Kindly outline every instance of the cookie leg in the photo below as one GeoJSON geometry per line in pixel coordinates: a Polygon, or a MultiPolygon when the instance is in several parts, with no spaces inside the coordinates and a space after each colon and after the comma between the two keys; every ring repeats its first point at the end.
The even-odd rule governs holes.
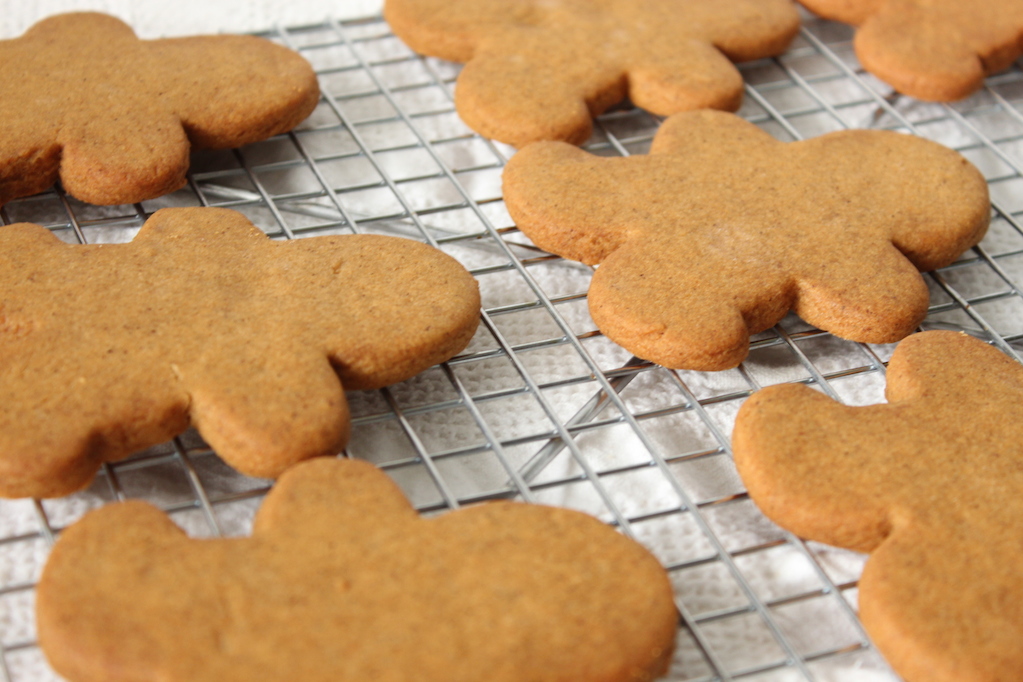
{"type": "Polygon", "coordinates": [[[738,365],[748,354],[750,333],[766,329],[783,317],[789,309],[791,299],[785,281],[770,279],[769,274],[752,276],[717,260],[672,246],[670,242],[634,245],[630,242],[607,258],[596,271],[589,290],[590,312],[601,331],[635,355],[668,367],[709,371],[726,369],[738,365]]]}
{"type": "Polygon", "coordinates": [[[285,364],[279,362],[271,344],[257,343],[247,336],[248,342],[207,354],[202,362],[189,369],[182,368],[181,380],[191,396],[191,418],[203,437],[222,458],[242,473],[262,477],[276,477],[292,464],[316,456],[335,454],[345,445],[349,434],[348,409],[339,379],[324,355],[311,352],[285,364]]]}
{"type": "Polygon", "coordinates": [[[956,27],[928,16],[927,12],[902,3],[888,3],[889,10],[883,10],[866,21],[857,32],[854,43],[857,55],[864,67],[900,92],[926,101],[951,101],[964,98],[980,87],[985,76],[983,63],[980,58],[963,39],[956,27]]]}
{"type": "MultiPolygon", "coordinates": [[[[34,440],[23,439],[13,440],[7,437],[0,437],[0,446],[3,450],[3,456],[0,460],[0,497],[7,498],[35,497],[40,498],[58,497],[72,493],[86,487],[94,477],[102,461],[102,456],[86,434],[65,432],[60,434],[48,433],[40,439],[34,440]]],[[[24,425],[20,424],[5,425],[0,421],[0,425],[11,431],[24,425]]],[[[51,425],[41,424],[39,428],[46,428],[51,425]]]]}
{"type": "Polygon", "coordinates": [[[972,544],[978,547],[1018,546],[1019,532],[990,532],[1003,522],[1006,529],[1014,528],[1012,521],[991,519],[991,524],[975,528],[929,527],[912,521],[897,530],[870,556],[859,584],[859,605],[862,622],[886,658],[905,679],[949,682],[1010,680],[1017,677],[1019,644],[1023,629],[1018,615],[1022,606],[1017,592],[1005,588],[1019,580],[1012,564],[996,551],[968,551],[972,544]],[[971,627],[950,627],[950,623],[971,623],[971,627]]]}
{"type": "Polygon", "coordinates": [[[740,107],[743,94],[743,81],[737,69],[724,55],[709,43],[693,40],[686,40],[644,54],[669,54],[672,58],[653,61],[642,58],[636,67],[629,69],[629,96],[635,104],[656,114],[666,116],[685,111],[708,108],[721,110],[734,111],[740,107]]]}
{"type": "Polygon", "coordinates": [[[80,365],[70,365],[33,356],[32,350],[14,351],[6,356],[11,368],[0,374],[0,401],[7,408],[0,413],[0,497],[54,497],[68,494],[88,486],[103,461],[117,461],[139,450],[164,441],[188,428],[187,397],[170,381],[153,380],[149,369],[155,364],[143,358],[130,367],[123,366],[124,354],[113,350],[108,357],[117,358],[122,362],[104,365],[89,348],[85,348],[80,365]],[[31,384],[23,383],[24,376],[31,376],[31,384]]]}
{"type": "Polygon", "coordinates": [[[603,63],[599,54],[559,54],[539,36],[522,37],[522,44],[513,49],[483,45],[458,78],[455,98],[459,113],[469,126],[483,135],[519,147],[540,140],[561,140],[577,144],[584,143],[592,131],[592,117],[626,97],[626,79],[623,71],[611,64],[603,63]]]}
{"type": "Polygon", "coordinates": [[[18,130],[17,134],[0,142],[0,206],[14,198],[38,193],[50,187],[57,180],[61,151],[57,141],[56,129],[49,130],[27,121],[18,121],[17,116],[13,119],[4,112],[0,114],[5,118],[5,127],[11,130],[18,130]]]}
{"type": "Polygon", "coordinates": [[[841,253],[815,263],[813,271],[802,273],[797,279],[798,292],[794,309],[805,321],[843,338],[869,343],[890,343],[898,341],[910,334],[925,317],[929,303],[929,292],[919,272],[898,250],[890,246],[866,253],[854,261],[843,260],[841,253]]]}
{"type": "Polygon", "coordinates": [[[650,190],[647,174],[643,172],[643,157],[617,158],[611,159],[594,156],[574,146],[556,142],[545,142],[531,145],[515,154],[506,166],[502,180],[505,203],[517,226],[542,248],[567,258],[596,265],[624,243],[628,228],[623,225],[622,209],[636,193],[650,190]]]}
{"type": "Polygon", "coordinates": [[[190,145],[178,119],[166,113],[157,103],[134,98],[126,91],[117,91],[110,94],[105,105],[107,115],[102,118],[83,117],[66,121],[58,138],[63,150],[60,177],[65,189],[76,198],[92,203],[104,205],[133,202],[166,194],[184,185],[189,159],[190,145]]]}

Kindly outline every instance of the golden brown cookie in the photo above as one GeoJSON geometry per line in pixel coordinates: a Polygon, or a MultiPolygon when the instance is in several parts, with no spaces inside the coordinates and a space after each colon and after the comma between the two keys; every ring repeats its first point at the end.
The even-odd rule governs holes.
{"type": "Polygon", "coordinates": [[[343,389],[374,388],[405,379],[465,348],[477,325],[480,302],[476,282],[454,259],[431,247],[408,240],[374,235],[314,237],[285,242],[271,241],[240,214],[225,209],[191,208],[158,210],[129,245],[65,245],[44,228],[27,223],[0,227],[0,496],[61,496],[87,485],[101,462],[116,460],[196,426],[208,443],[232,466],[250,475],[273,477],[301,459],[338,452],[347,440],[349,425],[343,389]]]}
{"type": "Polygon", "coordinates": [[[844,338],[873,343],[893,342],[911,333],[927,313],[929,293],[918,271],[943,267],[982,238],[989,220],[989,197],[983,176],[960,154],[927,140],[886,131],[850,130],[785,145],[736,115],[704,110],[676,115],[662,124],[649,155],[605,159],[558,142],[536,143],[513,156],[504,173],[504,202],[519,228],[540,247],[567,258],[599,265],[589,289],[589,308],[603,333],[636,355],[672,368],[719,370],[739,365],[748,352],[749,335],[771,327],[792,309],[810,323],[844,338]]]}
{"type": "Polygon", "coordinates": [[[864,68],[902,93],[927,101],[951,101],[964,98],[981,87],[985,76],[1008,68],[1023,52],[1023,0],[799,0],[802,4],[823,17],[859,26],[854,42],[856,54],[864,68]]]}
{"type": "Polygon", "coordinates": [[[708,107],[736,111],[742,100],[743,80],[731,62],[757,59],[782,53],[798,30],[800,20],[791,0],[518,0],[386,0],[384,13],[395,34],[420,53],[467,63],[458,79],[455,100],[459,114],[471,128],[484,135],[519,147],[538,140],[586,141],[592,129],[591,118],[628,96],[638,106],[661,115],[708,107]]]}
{"type": "Polygon", "coordinates": [[[734,459],[754,501],[772,520],[806,538],[871,553],[859,585],[860,616],[877,645],[907,682],[1006,682],[1019,679],[1023,664],[1023,582],[1019,579],[1023,545],[1023,367],[989,345],[960,333],[933,331],[910,336],[897,347],[887,371],[887,405],[848,408],[803,385],[774,386],[755,393],[740,409],[733,436],[734,459]]]}
{"type": "Polygon", "coordinates": [[[299,54],[263,39],[247,36],[208,36],[142,41],[119,19],[98,13],[74,13],[54,16],[37,23],[20,38],[0,42],[0,199],[0,203],[45,190],[59,178],[67,192],[84,201],[99,204],[132,203],[159,196],[184,186],[191,148],[226,148],[254,142],[291,129],[313,111],[320,93],[313,68],[299,54]]]}
{"type": "Polygon", "coordinates": [[[677,620],[670,581],[658,563],[643,547],[583,513],[550,507],[497,501],[422,520],[387,476],[365,462],[324,458],[300,464],[283,475],[259,510],[251,539],[190,540],[166,515],[144,502],[118,503],[93,511],[60,535],[36,590],[39,641],[54,668],[73,682],[223,682],[227,680],[342,682],[646,682],[664,673],[672,652],[677,620]]]}

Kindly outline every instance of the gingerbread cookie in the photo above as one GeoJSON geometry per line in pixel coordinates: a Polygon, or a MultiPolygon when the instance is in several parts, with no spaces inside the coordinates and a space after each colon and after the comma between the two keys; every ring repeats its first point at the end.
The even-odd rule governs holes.
{"type": "Polygon", "coordinates": [[[1008,68],[1023,52],[1023,2],[1019,0],[985,0],[978,2],[958,0],[799,0],[819,16],[859,26],[854,43],[856,54],[864,68],[902,93],[927,101],[951,101],[964,98],[980,88],[986,75],[1008,68]]]}
{"type": "Polygon", "coordinates": [[[887,405],[848,408],[803,385],[774,386],[755,393],[740,409],[733,434],[734,459],[754,501],[772,520],[806,538],[871,553],[859,585],[860,616],[877,645],[907,682],[1005,682],[1018,679],[1023,666],[1023,589],[1019,566],[1023,541],[1023,367],[987,344],[960,333],[938,331],[916,334],[898,345],[887,371],[887,405]]]}
{"type": "Polygon", "coordinates": [[[405,379],[465,348],[477,325],[480,301],[475,280],[455,260],[433,248],[405,239],[371,235],[316,237],[286,242],[272,242],[242,215],[225,209],[192,208],[158,210],[129,245],[65,245],[44,228],[27,223],[0,227],[0,496],[61,496],[87,485],[101,462],[115,460],[180,433],[192,424],[227,462],[244,473],[271,478],[301,459],[338,452],[348,438],[347,408],[342,388],[373,388],[405,379]]]}
{"type": "Polygon", "coordinates": [[[190,540],[165,514],[143,502],[118,503],[94,511],[61,534],[37,587],[38,640],[55,670],[73,682],[123,682],[156,679],[166,682],[220,682],[227,680],[366,682],[370,680],[437,682],[591,682],[646,682],[664,673],[671,655],[677,623],[671,585],[663,569],[646,549],[579,511],[498,501],[422,520],[387,476],[365,462],[324,458],[300,464],[283,475],[259,510],[251,539],[190,540]]]}
{"type": "Polygon", "coordinates": [[[66,191],[79,199],[96,204],[132,203],[162,195],[184,186],[190,149],[240,146],[287,131],[309,115],[318,102],[319,89],[313,68],[297,53],[263,39],[247,36],[209,36],[140,41],[128,26],[113,17],[97,13],[74,13],[54,16],[37,23],[20,38],[0,42],[0,89],[5,94],[0,101],[0,204],[44,190],[60,178],[66,191]]]}
{"type": "Polygon", "coordinates": [[[873,343],[893,342],[909,334],[925,316],[930,298],[918,271],[945,266],[982,238],[989,220],[988,190],[982,175],[957,153],[925,139],[884,131],[844,131],[785,145],[736,115],[703,110],[669,118],[657,133],[649,156],[600,158],[560,142],[533,144],[512,157],[504,173],[504,202],[519,228],[542,248],[567,258],[600,265],[592,280],[588,302],[594,321],[607,336],[638,356],[672,368],[719,370],[739,365],[748,352],[749,335],[770,328],[792,308],[808,322],[844,338],[873,343]]]}
{"type": "Polygon", "coordinates": [[[742,100],[743,80],[731,62],[757,59],[783,53],[799,28],[799,18],[791,0],[521,0],[385,0],[385,15],[394,32],[417,52],[467,64],[458,78],[455,99],[457,110],[468,125],[481,134],[520,147],[537,140],[562,140],[580,144],[591,135],[591,118],[628,96],[638,106],[661,115],[708,107],[736,111],[742,100]]]}

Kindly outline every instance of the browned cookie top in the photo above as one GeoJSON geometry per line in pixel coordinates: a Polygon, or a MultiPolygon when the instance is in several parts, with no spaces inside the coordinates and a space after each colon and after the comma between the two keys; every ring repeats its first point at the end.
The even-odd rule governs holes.
{"type": "Polygon", "coordinates": [[[979,340],[953,332],[928,332],[909,337],[897,347],[887,370],[887,405],[848,408],[803,385],[774,386],[754,394],[740,410],[732,439],[736,464],[753,500],[773,520],[803,537],[871,553],[859,586],[859,606],[863,622],[881,650],[907,682],[1007,682],[1018,679],[1023,666],[1023,582],[1019,577],[1023,550],[1023,366],[979,340]]]}
{"type": "Polygon", "coordinates": [[[649,551],[596,520],[575,511],[507,502],[488,503],[421,520],[388,476],[365,462],[324,458],[300,464],[284,474],[260,508],[251,539],[191,540],[162,512],[140,501],[108,505],[63,532],[49,559],[37,590],[38,640],[55,669],[73,682],[222,682],[226,680],[284,682],[647,682],[664,673],[672,652],[677,620],[669,578],[649,551]]]}
{"type": "Polygon", "coordinates": [[[313,110],[320,94],[313,68],[297,53],[263,39],[247,36],[208,36],[142,41],[119,19],[98,13],[74,13],[54,16],[37,23],[20,38],[0,42],[0,203],[44,190],[59,178],[68,192],[83,201],[100,204],[133,203],[165,194],[184,185],[190,148],[225,148],[250,143],[291,129],[313,110]]]}
{"type": "Polygon", "coordinates": [[[639,106],[661,115],[706,107],[735,110],[742,100],[742,78],[729,60],[744,61],[782,53],[798,30],[799,19],[791,0],[479,0],[386,0],[385,15],[396,34],[420,53],[468,63],[459,78],[455,97],[458,111],[468,125],[484,135],[518,146],[549,139],[581,143],[590,135],[592,117],[628,96],[639,106]]]}
{"type": "Polygon", "coordinates": [[[856,55],[866,69],[902,93],[927,101],[951,101],[963,98],[980,88],[986,75],[1005,69],[1023,53],[1023,0],[799,0],[821,16],[860,26],[855,38],[856,55]]]}
{"type": "Polygon", "coordinates": [[[925,139],[884,131],[850,130],[787,145],[733,114],[703,110],[670,117],[658,132],[649,155],[624,158],[601,158],[560,142],[532,144],[511,158],[504,175],[504,199],[519,228],[542,248],[571,259],[599,265],[589,291],[589,306],[595,322],[605,334],[638,356],[675,368],[715,370],[736,366],[747,355],[749,335],[767,329],[793,309],[808,322],[843,337],[863,342],[895,342],[913,331],[926,314],[929,296],[919,272],[947,265],[985,234],[990,210],[985,179],[963,156],[925,139]]]}
{"type": "Polygon", "coordinates": [[[102,463],[165,440],[194,424],[213,449],[242,473],[273,477],[301,459],[337,452],[346,442],[349,428],[343,389],[379,387],[409,377],[465,348],[478,323],[479,295],[475,280],[458,262],[437,250],[410,240],[372,235],[324,236],[284,242],[271,241],[242,215],[225,209],[163,209],[151,217],[131,244],[78,246],[64,244],[42,227],[26,223],[0,227],[0,496],[57,496],[85,486],[102,463]]]}

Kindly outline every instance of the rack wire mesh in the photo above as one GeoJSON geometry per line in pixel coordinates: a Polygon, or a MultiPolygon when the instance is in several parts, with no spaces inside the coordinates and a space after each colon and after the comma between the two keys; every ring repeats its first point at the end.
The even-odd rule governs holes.
{"type": "MultiPolygon", "coordinates": [[[[885,364],[893,347],[851,343],[812,328],[793,316],[754,339],[749,359],[735,370],[711,374],[667,370],[635,358],[599,334],[586,312],[585,296],[591,269],[541,252],[516,230],[502,205],[499,175],[512,150],[474,135],[456,116],[451,99],[458,66],[417,56],[395,38],[379,17],[270,30],[262,35],[303,52],[319,73],[324,97],[314,114],[294,132],[237,150],[196,153],[187,188],[161,199],[128,206],[98,208],[77,202],[59,189],[9,203],[0,213],[3,222],[36,221],[70,243],[128,242],[149,214],[165,206],[217,205],[241,211],[277,240],[358,231],[424,240],[461,260],[479,280],[484,306],[480,331],[464,354],[409,381],[378,391],[349,393],[354,425],[347,454],[382,465],[424,515],[496,498],[570,506],[594,514],[650,548],[671,574],[680,615],[677,650],[669,681],[897,680],[867,637],[855,616],[856,586],[864,557],[796,538],[765,520],[748,498],[730,461],[729,434],[741,401],[763,385],[803,382],[851,405],[883,401],[885,364]]],[[[993,223],[985,240],[949,267],[928,275],[933,300],[924,328],[956,328],[985,339],[1018,360],[1023,344],[1023,72],[1017,66],[988,80],[983,92],[952,106],[925,104],[899,96],[861,70],[852,52],[850,28],[805,16],[804,29],[784,56],[745,64],[746,100],[740,114],[785,141],[845,128],[884,128],[921,135],[959,150],[986,174],[993,198],[993,223]]],[[[269,482],[244,477],[228,469],[193,431],[103,469],[90,489],[63,499],[0,501],[0,678],[9,682],[56,679],[36,645],[32,613],[35,582],[56,535],[88,510],[118,499],[143,498],[156,504],[195,537],[245,534],[269,482]]],[[[587,149],[603,156],[646,152],[660,120],[626,105],[601,116],[587,149]]]]}

